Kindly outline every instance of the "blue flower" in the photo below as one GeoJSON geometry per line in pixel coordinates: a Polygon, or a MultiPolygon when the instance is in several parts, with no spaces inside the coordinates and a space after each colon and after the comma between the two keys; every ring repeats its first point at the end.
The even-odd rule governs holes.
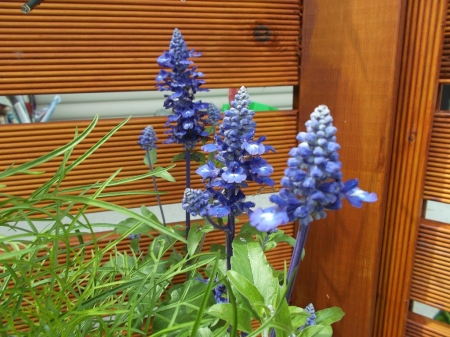
{"type": "Polygon", "coordinates": [[[183,144],[186,150],[192,150],[196,146],[198,142],[209,135],[204,128],[204,122],[202,119],[206,114],[206,110],[209,104],[194,101],[194,95],[199,91],[208,91],[199,87],[205,82],[199,79],[204,74],[196,71],[196,67],[188,68],[194,63],[188,59],[201,56],[193,50],[189,51],[183,37],[178,29],[174,29],[169,52],[165,51],[156,61],[160,67],[172,69],[169,71],[161,69],[156,79],[157,82],[156,87],[161,91],[169,91],[174,92],[170,95],[165,95],[166,99],[164,103],[164,108],[172,110],[173,114],[169,116],[166,125],[170,129],[165,132],[169,134],[168,139],[163,143],[176,143],[183,144]]]}
{"type": "Polygon", "coordinates": [[[156,148],[158,147],[154,144],[158,139],[154,130],[152,126],[147,126],[142,132],[142,133],[139,137],[138,145],[139,145],[145,150],[153,150],[151,149],[156,148]]]}
{"type": "Polygon", "coordinates": [[[205,123],[215,126],[217,125],[221,118],[220,110],[212,103],[209,103],[207,110],[207,118],[205,121],[205,123]]]}
{"type": "Polygon", "coordinates": [[[342,208],[342,199],[346,198],[354,207],[361,207],[363,202],[373,202],[377,200],[376,194],[363,191],[357,187],[358,182],[355,178],[343,184],[342,179],[341,165],[338,152],[340,146],[337,142],[336,135],[337,129],[332,125],[333,120],[327,107],[322,105],[315,109],[306,125],[307,132],[301,132],[296,136],[300,144],[289,151],[288,167],[285,171],[280,183],[283,187],[278,194],[271,196],[271,201],[275,203],[278,207],[271,207],[266,211],[261,211],[252,215],[251,226],[261,227],[265,230],[284,223],[285,214],[290,221],[299,220],[302,225],[309,225],[313,219],[321,219],[326,217],[326,210],[336,210],[342,208]],[[270,213],[272,218],[277,220],[270,221],[266,219],[270,213]]]}
{"type": "Polygon", "coordinates": [[[254,203],[245,201],[245,195],[241,189],[248,186],[247,182],[254,182],[273,186],[274,182],[270,177],[274,170],[261,155],[270,151],[275,152],[273,147],[263,144],[264,136],[254,141],[256,123],[252,120],[255,112],[249,109],[250,100],[246,88],[242,87],[238,92],[231,104],[231,109],[224,111],[224,117],[220,126],[218,134],[215,138],[215,144],[204,145],[202,149],[207,152],[216,152],[215,159],[222,164],[218,169],[212,161],[198,168],[197,173],[202,176],[210,196],[215,201],[209,209],[209,215],[222,217],[231,214],[235,216],[249,212],[254,203]]]}
{"type": "Polygon", "coordinates": [[[276,207],[271,207],[264,209],[259,208],[252,212],[250,216],[250,224],[254,227],[256,227],[259,231],[263,232],[267,232],[272,230],[280,225],[286,224],[289,220],[288,216],[284,210],[280,208],[275,206],[276,207]]]}
{"type": "Polygon", "coordinates": [[[207,192],[198,189],[196,190],[190,188],[186,188],[184,194],[182,201],[182,208],[193,216],[199,215],[203,217],[207,215],[210,206],[209,202],[210,198],[207,192]]]}
{"type": "Polygon", "coordinates": [[[200,166],[195,172],[201,176],[203,180],[216,178],[220,170],[216,168],[213,162],[209,161],[208,160],[207,164],[200,166]]]}
{"type": "Polygon", "coordinates": [[[224,168],[221,176],[224,181],[228,183],[240,183],[245,180],[247,176],[243,168],[242,168],[238,162],[231,162],[228,167],[224,168]]]}
{"type": "Polygon", "coordinates": [[[358,188],[358,179],[351,179],[345,183],[343,189],[340,191],[353,207],[361,208],[363,202],[369,202],[367,203],[375,202],[378,200],[377,196],[374,192],[370,193],[358,188]]]}

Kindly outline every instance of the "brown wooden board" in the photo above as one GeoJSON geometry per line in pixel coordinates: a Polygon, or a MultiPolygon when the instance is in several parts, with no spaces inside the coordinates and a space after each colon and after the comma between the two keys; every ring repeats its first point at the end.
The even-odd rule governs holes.
{"type": "MultiPolygon", "coordinates": [[[[389,194],[387,200],[387,210],[382,253],[380,283],[379,281],[376,320],[374,336],[382,337],[387,336],[399,337],[405,335],[406,319],[410,302],[410,291],[413,274],[413,261],[423,204],[423,192],[427,161],[427,155],[438,90],[438,84],[446,15],[448,0],[427,2],[416,0],[406,2],[405,31],[403,45],[397,113],[395,125],[391,175],[389,181],[389,194]]],[[[412,327],[408,321],[408,328],[412,327]]]]}
{"type": "MultiPolygon", "coordinates": [[[[118,169],[122,168],[117,178],[123,178],[146,173],[148,169],[143,161],[145,152],[137,144],[142,129],[148,125],[153,125],[158,137],[158,166],[166,167],[171,165],[171,159],[183,150],[181,146],[160,144],[168,136],[164,134],[167,117],[150,117],[148,118],[133,118],[83,163],[68,174],[60,188],[65,188],[89,184],[105,180],[118,169]]],[[[88,121],[71,121],[0,126],[0,171],[12,164],[19,165],[49,152],[69,142],[73,137],[76,126],[81,131],[88,125],[88,121]]],[[[297,144],[297,111],[292,111],[256,112],[254,119],[257,124],[256,138],[264,134],[267,138],[266,143],[273,146],[277,152],[264,155],[274,168],[273,177],[278,187],[285,168],[289,150],[297,144]]],[[[25,197],[54,175],[62,158],[56,158],[35,168],[46,172],[44,174],[32,176],[16,175],[5,179],[1,182],[7,185],[1,192],[25,197]]],[[[158,178],[158,190],[168,193],[161,196],[162,203],[180,203],[185,187],[185,162],[175,162],[176,166],[169,171],[177,181],[173,183],[158,178]]],[[[93,132],[73,150],[72,157],[77,158],[122,120],[118,119],[104,119],[99,121],[93,132]]],[[[104,199],[125,207],[135,207],[156,205],[156,197],[147,195],[128,195],[104,199]]],[[[147,181],[139,181],[120,186],[107,188],[104,192],[139,190],[154,190],[150,177],[147,181]]],[[[191,167],[192,188],[199,188],[203,186],[200,176],[195,173],[198,163],[191,167]]],[[[259,193],[261,187],[265,187],[264,192],[274,190],[254,183],[248,187],[248,195],[259,193]]],[[[98,210],[94,208],[88,208],[89,213],[98,210]]]]}
{"type": "Polygon", "coordinates": [[[21,1],[0,1],[0,94],[31,94],[147,90],[153,90],[158,69],[156,58],[168,49],[173,30],[178,27],[184,36],[189,48],[202,52],[203,56],[195,59],[199,71],[204,72],[208,88],[251,86],[298,85],[298,80],[299,2],[295,0],[275,1],[200,1],[196,0],[124,1],[89,1],[77,0],[66,2],[46,0],[28,15],[23,15],[20,11],[21,1]]]}
{"type": "Polygon", "coordinates": [[[306,257],[300,269],[294,299],[296,305],[305,306],[312,301],[317,310],[332,306],[340,306],[346,314],[341,322],[333,325],[334,336],[372,336],[381,244],[385,213],[393,126],[397,96],[397,83],[402,26],[402,8],[400,2],[385,0],[370,2],[364,0],[336,1],[325,1],[304,0],[303,5],[302,55],[300,86],[300,131],[314,108],[320,104],[328,104],[338,130],[337,138],[342,147],[340,151],[345,179],[359,177],[361,188],[378,193],[379,200],[377,204],[364,205],[362,209],[354,209],[346,203],[340,212],[328,212],[327,219],[312,223],[306,245],[306,257]]]}

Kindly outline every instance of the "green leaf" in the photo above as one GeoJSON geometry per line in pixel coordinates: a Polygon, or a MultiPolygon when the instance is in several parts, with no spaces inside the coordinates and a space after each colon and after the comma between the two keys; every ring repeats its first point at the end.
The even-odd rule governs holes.
{"type": "Polygon", "coordinates": [[[210,127],[206,127],[205,130],[210,136],[215,130],[215,127],[213,126],[208,126],[210,127]]]}
{"type": "Polygon", "coordinates": [[[225,255],[225,246],[220,244],[213,243],[212,245],[211,243],[210,250],[212,252],[219,252],[220,255],[223,256],[225,255]]]}
{"type": "MultiPolygon", "coordinates": [[[[285,287],[278,287],[277,300],[275,308],[274,322],[279,324],[291,331],[295,331],[292,325],[290,312],[289,307],[287,301],[285,297],[285,287]]],[[[281,336],[279,337],[285,336],[287,337],[288,335],[285,330],[281,330],[276,328],[276,336],[281,336]]]]}
{"type": "Polygon", "coordinates": [[[291,246],[292,247],[296,246],[295,245],[296,240],[292,237],[289,235],[283,233],[283,232],[280,231],[269,235],[269,240],[273,240],[274,242],[279,243],[285,242],[291,246]]]}
{"type": "Polygon", "coordinates": [[[253,309],[257,312],[259,317],[262,318],[264,315],[264,298],[256,286],[243,276],[232,270],[227,271],[227,275],[231,283],[239,292],[243,296],[248,300],[253,309]]]}
{"type": "Polygon", "coordinates": [[[15,168],[8,169],[0,173],[0,179],[3,179],[7,177],[11,176],[15,174],[29,169],[40,164],[48,161],[64,153],[74,147],[78,144],[85,138],[89,135],[89,134],[94,128],[98,120],[98,116],[95,116],[93,120],[87,128],[83,132],[83,133],[78,136],[73,140],[67,144],[47,154],[36,159],[23,164],[15,168]]]}
{"type": "Polygon", "coordinates": [[[185,152],[182,152],[178,154],[173,157],[171,161],[172,163],[178,161],[185,161],[186,157],[186,156],[185,152]]]}
{"type": "Polygon", "coordinates": [[[199,329],[196,334],[196,337],[213,337],[213,334],[211,330],[207,327],[203,327],[199,329]]]}
{"type": "MultiPolygon", "coordinates": [[[[210,309],[206,312],[210,315],[224,320],[230,325],[233,320],[233,311],[230,303],[224,304],[216,304],[209,308],[210,309]]],[[[248,333],[252,331],[251,321],[252,317],[250,313],[245,309],[241,307],[238,307],[238,329],[248,333]]]]}
{"type": "Polygon", "coordinates": [[[259,290],[264,298],[264,303],[267,305],[272,304],[272,299],[276,296],[279,285],[277,278],[274,276],[272,268],[268,262],[264,253],[259,243],[255,242],[252,236],[247,234],[240,234],[233,240],[233,255],[231,259],[232,270],[236,272],[244,277],[259,290]]]}
{"type": "Polygon", "coordinates": [[[309,326],[300,332],[299,337],[331,337],[332,335],[332,330],[330,326],[317,325],[313,326],[309,326]]]}
{"type": "Polygon", "coordinates": [[[50,195],[46,195],[42,197],[50,200],[70,202],[81,203],[85,205],[88,205],[101,208],[107,210],[111,210],[128,216],[139,221],[142,221],[143,224],[147,225],[149,230],[152,229],[156,230],[163,234],[165,234],[181,242],[188,243],[184,238],[169,230],[161,224],[146,218],[141,215],[130,210],[124,207],[113,204],[105,201],[97,200],[80,196],[50,195]]]}
{"type": "Polygon", "coordinates": [[[192,224],[190,231],[189,229],[187,248],[188,250],[188,254],[191,256],[195,254],[198,246],[204,234],[199,227],[199,224],[192,224]]]}
{"type": "Polygon", "coordinates": [[[294,306],[290,306],[289,309],[292,325],[292,326],[297,327],[304,325],[307,319],[310,315],[307,311],[301,308],[294,306]]]}
{"type": "Polygon", "coordinates": [[[17,173],[19,173],[33,175],[41,175],[45,173],[47,171],[39,171],[29,170],[25,170],[23,171],[17,173]]]}
{"type": "Polygon", "coordinates": [[[200,152],[195,151],[191,152],[191,160],[196,161],[194,162],[204,163],[205,161],[205,154],[204,154],[200,152]]]}
{"type": "Polygon", "coordinates": [[[171,182],[176,182],[175,178],[165,169],[161,167],[155,167],[153,171],[155,174],[155,176],[159,177],[171,182]]]}
{"type": "MultiPolygon", "coordinates": [[[[149,154],[152,166],[156,164],[157,162],[157,150],[158,149],[154,148],[148,152],[150,153],[149,154]]],[[[150,166],[148,160],[148,156],[147,153],[144,157],[144,161],[145,165],[150,166]]]]}
{"type": "Polygon", "coordinates": [[[330,307],[332,308],[327,308],[316,312],[316,324],[326,324],[330,325],[335,322],[340,321],[345,314],[341,308],[337,307],[330,307]]]}

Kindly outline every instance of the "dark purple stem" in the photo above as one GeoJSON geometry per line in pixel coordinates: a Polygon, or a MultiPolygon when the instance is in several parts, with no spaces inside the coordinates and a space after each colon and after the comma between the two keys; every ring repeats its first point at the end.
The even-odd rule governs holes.
{"type": "Polygon", "coordinates": [[[224,231],[226,230],[226,227],[225,226],[221,226],[217,224],[211,219],[209,215],[206,215],[205,218],[214,228],[224,231]]]}
{"type": "MultiPolygon", "coordinates": [[[[166,226],[166,223],[164,214],[163,210],[162,205],[159,194],[156,194],[157,201],[159,206],[163,222],[163,225],[166,226]]],[[[150,152],[148,148],[146,151],[146,154],[150,170],[153,171],[153,167],[150,156],[150,152]]],[[[155,176],[153,175],[152,177],[154,188],[155,191],[158,192],[158,190],[155,176]]]]}
{"type": "MultiPolygon", "coordinates": [[[[299,225],[296,241],[293,252],[287,275],[287,279],[289,286],[286,295],[286,300],[289,302],[293,289],[298,270],[300,265],[302,253],[306,242],[307,235],[309,230],[310,224],[306,225],[299,225]]],[[[272,329],[270,335],[272,337],[276,337],[276,333],[275,329],[272,329]]]]}
{"type": "Polygon", "coordinates": [[[290,285],[286,294],[286,298],[288,302],[289,302],[293,289],[298,270],[301,262],[301,258],[304,247],[306,242],[307,236],[309,230],[310,224],[306,225],[299,225],[299,228],[291,260],[287,276],[287,280],[290,285]]]}
{"type": "Polygon", "coordinates": [[[231,270],[231,258],[233,254],[232,245],[233,240],[235,235],[235,218],[233,215],[229,215],[228,218],[227,230],[225,231],[226,235],[226,245],[227,265],[227,270],[231,270]]]}
{"type": "MultiPolygon", "coordinates": [[[[185,152],[186,168],[186,188],[190,188],[190,150],[186,150],[185,152]]],[[[190,228],[190,213],[186,211],[186,239],[187,239],[189,234],[190,228]]]]}

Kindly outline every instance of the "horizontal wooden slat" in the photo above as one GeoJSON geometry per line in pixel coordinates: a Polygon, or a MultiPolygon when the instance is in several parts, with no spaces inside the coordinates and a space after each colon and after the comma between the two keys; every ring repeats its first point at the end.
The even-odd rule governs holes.
{"type": "Polygon", "coordinates": [[[450,326],[441,322],[433,320],[423,316],[421,316],[412,312],[408,312],[408,317],[406,322],[406,326],[405,337],[446,337],[450,336],[450,326]]]}
{"type": "Polygon", "coordinates": [[[443,111],[436,112],[434,117],[431,137],[429,146],[429,150],[424,190],[424,198],[428,200],[433,200],[445,203],[450,203],[450,113],[443,111]]]}
{"type": "Polygon", "coordinates": [[[182,32],[189,47],[202,52],[203,56],[194,60],[200,71],[205,72],[206,88],[257,86],[298,85],[299,1],[229,1],[225,2],[197,1],[122,1],[94,3],[86,1],[65,2],[46,0],[27,16],[20,13],[21,1],[0,2],[0,95],[143,90],[153,90],[158,69],[156,58],[168,49],[173,30],[176,26],[182,32]]]}
{"type": "MultiPolygon", "coordinates": [[[[160,144],[167,137],[164,133],[166,117],[153,117],[149,118],[133,118],[108,141],[79,166],[66,176],[61,188],[66,188],[104,181],[119,168],[123,168],[118,178],[143,174],[148,171],[143,162],[144,151],[137,145],[138,137],[145,126],[152,124],[159,138],[158,159],[157,166],[168,167],[174,155],[181,152],[181,146],[160,144]]],[[[10,125],[0,126],[1,137],[0,142],[0,171],[12,164],[18,165],[47,153],[52,150],[69,142],[73,137],[75,126],[82,130],[88,125],[87,121],[64,122],[10,125]]],[[[282,176],[285,168],[289,150],[297,144],[297,111],[279,111],[275,112],[257,112],[254,117],[257,124],[257,136],[267,135],[265,143],[273,146],[277,152],[264,155],[274,168],[273,179],[278,183],[282,176]]],[[[45,171],[43,175],[29,176],[16,175],[2,181],[6,186],[1,192],[25,197],[55,174],[61,159],[59,158],[43,164],[35,169],[45,171]]],[[[160,197],[164,203],[180,203],[185,186],[185,166],[183,162],[177,162],[175,167],[170,171],[177,181],[173,183],[158,179],[158,190],[168,193],[160,197]]],[[[120,119],[108,119],[99,121],[94,131],[72,151],[72,158],[76,158],[82,154],[118,123],[120,119]]],[[[134,207],[155,205],[157,199],[153,196],[144,195],[140,196],[118,196],[104,199],[126,207],[134,207]]],[[[134,190],[153,190],[151,179],[108,188],[104,192],[116,192],[134,190]]],[[[203,188],[200,177],[195,173],[198,163],[191,166],[192,188],[203,188]]],[[[261,186],[251,183],[246,195],[258,194],[261,186]]],[[[91,208],[87,211],[96,211],[99,209],[91,208]]],[[[263,191],[274,191],[270,188],[263,191]]]]}
{"type": "Polygon", "coordinates": [[[419,229],[419,234],[417,242],[411,289],[411,299],[443,310],[450,311],[450,225],[445,224],[429,220],[422,219],[419,229]]]}

